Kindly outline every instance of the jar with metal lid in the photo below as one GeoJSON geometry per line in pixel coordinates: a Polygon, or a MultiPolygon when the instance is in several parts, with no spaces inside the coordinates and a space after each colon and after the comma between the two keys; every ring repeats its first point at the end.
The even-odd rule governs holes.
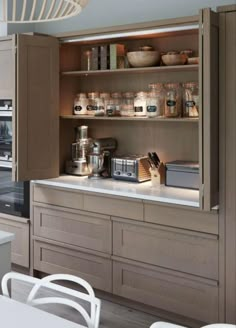
{"type": "Polygon", "coordinates": [[[178,83],[166,83],[165,86],[165,101],[164,116],[167,117],[171,118],[172,117],[180,117],[181,115],[181,93],[180,84],[178,83]]]}
{"type": "Polygon", "coordinates": [[[135,116],[146,116],[147,113],[146,108],[147,93],[145,92],[141,91],[137,93],[134,99],[134,104],[135,116]]]}
{"type": "Polygon", "coordinates": [[[74,103],[73,111],[75,115],[83,115],[87,114],[88,99],[85,93],[78,93],[75,98],[74,103]]]}
{"type": "Polygon", "coordinates": [[[147,116],[150,117],[159,117],[163,116],[164,104],[164,94],[163,85],[160,83],[151,83],[153,84],[149,84],[149,86],[150,92],[148,93],[147,100],[147,116]]]}
{"type": "Polygon", "coordinates": [[[122,99],[122,96],[120,92],[115,92],[111,94],[111,98],[107,100],[107,105],[106,112],[107,116],[120,116],[120,111],[122,99]]]}
{"type": "Polygon", "coordinates": [[[199,115],[199,96],[198,83],[196,82],[186,82],[188,83],[183,83],[183,116],[186,117],[198,117],[199,115]]]}
{"type": "Polygon", "coordinates": [[[135,115],[134,106],[134,93],[132,92],[124,92],[123,95],[122,103],[121,108],[121,116],[129,116],[127,117],[133,116],[135,115]]]}
{"type": "Polygon", "coordinates": [[[96,109],[97,111],[97,98],[99,98],[99,93],[97,92],[91,92],[89,93],[88,94],[88,99],[87,114],[91,116],[94,116],[95,114],[96,109]]]}

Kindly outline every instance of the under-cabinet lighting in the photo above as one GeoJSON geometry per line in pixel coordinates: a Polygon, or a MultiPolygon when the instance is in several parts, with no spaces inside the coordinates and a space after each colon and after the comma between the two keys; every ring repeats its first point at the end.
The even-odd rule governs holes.
{"type": "Polygon", "coordinates": [[[178,26],[164,27],[153,28],[142,30],[128,31],[122,32],[118,32],[90,35],[79,36],[61,39],[61,43],[79,42],[88,41],[94,41],[108,39],[125,37],[136,36],[165,33],[170,32],[177,32],[182,31],[195,30],[199,29],[199,25],[197,24],[191,25],[178,26]]]}

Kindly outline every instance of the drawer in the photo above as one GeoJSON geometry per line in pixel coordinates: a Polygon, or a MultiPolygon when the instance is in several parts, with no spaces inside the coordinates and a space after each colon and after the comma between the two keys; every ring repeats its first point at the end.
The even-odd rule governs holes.
{"type": "Polygon", "coordinates": [[[83,195],[82,193],[69,191],[61,190],[53,188],[48,188],[35,185],[33,185],[33,201],[47,204],[56,205],[69,208],[78,209],[83,209],[83,195]]]}
{"type": "Polygon", "coordinates": [[[86,194],[84,197],[84,210],[110,215],[112,215],[126,218],[143,221],[143,205],[142,200],[136,200],[128,198],[123,198],[125,199],[120,198],[103,196],[99,196],[86,194]]]}
{"type": "Polygon", "coordinates": [[[199,210],[192,210],[174,207],[170,207],[144,202],[144,221],[159,224],[197,231],[215,234],[218,234],[218,213],[215,211],[211,213],[207,213],[203,211],[199,210]]]}
{"type": "Polygon", "coordinates": [[[5,218],[9,215],[3,215],[4,217],[0,214],[0,230],[13,233],[15,234],[14,240],[11,243],[11,261],[15,264],[25,267],[29,268],[29,220],[25,219],[25,223],[22,218],[17,219],[13,219],[5,218]]]}
{"type": "Polygon", "coordinates": [[[111,292],[112,288],[112,268],[111,259],[94,255],[85,252],[73,250],[68,248],[62,247],[55,245],[35,240],[34,241],[34,269],[49,274],[55,274],[59,272],[62,273],[75,275],[81,277],[87,281],[95,288],[109,292],[111,292]]]}
{"type": "Polygon", "coordinates": [[[140,223],[133,224],[120,221],[113,221],[113,251],[114,255],[155,265],[208,278],[218,280],[218,241],[216,236],[191,231],[160,226],[140,223]]]}
{"type": "Polygon", "coordinates": [[[149,305],[167,311],[208,323],[213,322],[218,322],[218,288],[214,281],[203,279],[189,275],[181,275],[177,273],[149,266],[135,264],[123,263],[120,261],[113,261],[113,293],[123,297],[149,305]]]}
{"type": "Polygon", "coordinates": [[[57,241],[103,252],[111,254],[111,246],[112,248],[111,235],[112,231],[110,216],[101,215],[83,211],[71,212],[62,210],[61,208],[53,209],[49,207],[33,206],[33,213],[34,219],[33,223],[34,235],[57,241]]]}

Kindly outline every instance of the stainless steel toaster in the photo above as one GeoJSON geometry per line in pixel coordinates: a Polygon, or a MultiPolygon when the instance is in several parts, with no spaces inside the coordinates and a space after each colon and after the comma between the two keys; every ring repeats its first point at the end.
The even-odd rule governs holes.
{"type": "Polygon", "coordinates": [[[150,164],[149,166],[148,158],[147,156],[133,155],[130,155],[126,156],[121,156],[113,157],[112,160],[112,178],[122,180],[124,180],[136,182],[141,182],[146,181],[151,179],[151,176],[149,170],[150,164]]]}

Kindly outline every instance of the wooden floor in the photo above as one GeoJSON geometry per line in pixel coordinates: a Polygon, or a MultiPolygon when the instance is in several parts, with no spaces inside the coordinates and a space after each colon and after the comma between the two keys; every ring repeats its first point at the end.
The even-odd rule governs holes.
{"type": "MultiPolygon", "coordinates": [[[[110,302],[106,300],[102,300],[101,317],[100,324],[99,328],[149,328],[152,323],[159,320],[157,317],[123,306],[110,302]]],[[[65,307],[60,305],[50,305],[50,310],[48,307],[43,309],[47,311],[58,315],[69,320],[82,324],[85,324],[78,314],[74,309],[65,307]]],[[[14,281],[12,284],[12,298],[13,298],[19,301],[25,302],[25,301],[30,289],[30,286],[24,283],[14,281]]],[[[46,291],[41,292],[39,296],[54,295],[55,297],[55,293],[50,292],[46,291]]],[[[86,306],[88,305],[82,304],[86,306]]]]}

